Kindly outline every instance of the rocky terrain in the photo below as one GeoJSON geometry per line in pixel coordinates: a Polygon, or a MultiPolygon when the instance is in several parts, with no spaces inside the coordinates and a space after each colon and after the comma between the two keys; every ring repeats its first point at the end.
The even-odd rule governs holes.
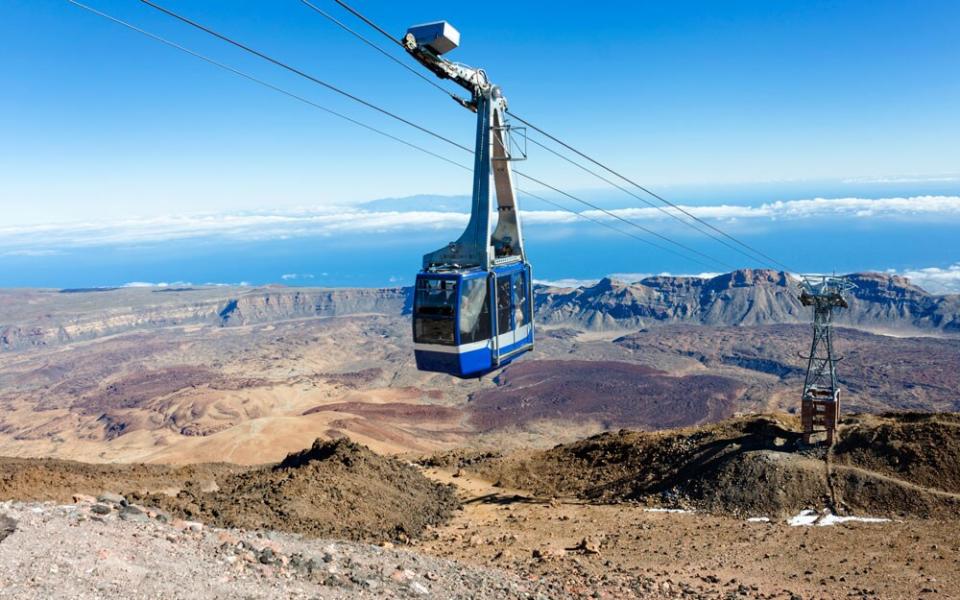
{"type": "Polygon", "coordinates": [[[830,450],[803,446],[796,419],[781,417],[744,417],[697,428],[652,433],[629,431],[610,432],[548,450],[470,461],[466,466],[506,486],[527,489],[541,496],[572,496],[603,503],[637,502],[649,506],[702,511],[744,517],[786,517],[811,507],[825,506],[835,514],[859,513],[877,516],[958,519],[960,508],[960,415],[953,413],[846,417],[841,424],[841,442],[830,450]]]}
{"type": "MultiPolygon", "coordinates": [[[[537,351],[491,377],[465,381],[414,370],[410,337],[408,290],[328,290],[280,288],[137,288],[110,290],[5,290],[0,297],[0,455],[46,456],[96,461],[263,463],[277,460],[320,439],[348,437],[383,452],[426,452],[462,446],[547,446],[622,426],[650,430],[711,422],[742,412],[796,411],[810,333],[808,310],[798,306],[791,278],[771,271],[739,271],[709,279],[655,277],[635,284],[607,281],[575,290],[537,289],[539,327],[537,351]]],[[[932,296],[896,277],[859,274],[850,310],[841,312],[836,346],[844,357],[839,369],[845,410],[868,411],[960,409],[960,338],[951,330],[956,296],[932,296]]]]}
{"type": "Polygon", "coordinates": [[[956,597],[960,592],[960,472],[960,414],[853,415],[844,420],[834,452],[799,444],[795,418],[766,416],[740,417],[709,425],[653,433],[626,431],[608,433],[543,451],[481,452],[460,449],[420,457],[418,466],[346,442],[318,443],[275,464],[261,467],[219,464],[172,467],[153,465],[93,465],[41,459],[1,459],[0,469],[0,595],[19,598],[245,597],[340,598],[762,598],[767,599],[956,597]],[[436,517],[398,531],[395,525],[415,513],[436,517]],[[377,545],[340,541],[343,537],[364,539],[377,545]]]}
{"type": "Polygon", "coordinates": [[[273,532],[210,529],[201,523],[166,519],[162,513],[109,501],[113,497],[107,494],[100,503],[91,498],[64,505],[14,502],[0,502],[0,517],[9,529],[0,536],[0,597],[44,600],[55,597],[84,599],[125,598],[227,599],[232,598],[446,598],[453,599],[490,598],[545,599],[572,597],[548,581],[523,579],[498,569],[483,568],[403,550],[333,540],[311,539],[273,532]]]}
{"type": "Polygon", "coordinates": [[[378,456],[369,450],[345,439],[324,443],[318,440],[309,449],[289,455],[279,464],[247,470],[219,478],[215,489],[204,490],[201,485],[186,485],[173,497],[158,493],[134,494],[133,498],[147,505],[160,507],[186,519],[198,519],[221,527],[278,529],[315,536],[326,536],[358,540],[408,540],[420,536],[426,528],[445,522],[458,504],[451,488],[426,479],[413,467],[396,459],[378,456]]]}
{"type": "Polygon", "coordinates": [[[602,428],[623,427],[658,429],[688,426],[721,420],[733,415],[737,400],[743,390],[740,381],[719,376],[702,374],[675,376],[649,367],[627,362],[567,360],[527,360],[512,366],[496,377],[497,387],[483,390],[473,395],[469,409],[472,424],[482,432],[525,425],[532,422],[561,419],[575,413],[579,418],[598,423],[602,428]]]}
{"type": "Polygon", "coordinates": [[[35,347],[46,347],[98,338],[132,331],[194,325],[240,326],[311,317],[327,317],[373,313],[399,315],[409,311],[411,299],[409,289],[292,289],[278,286],[259,288],[105,288],[50,290],[0,290],[0,351],[20,350],[35,347]]]}
{"type": "Polygon", "coordinates": [[[365,541],[408,540],[420,536],[426,528],[445,522],[458,504],[451,488],[429,480],[408,463],[388,456],[381,456],[344,438],[330,442],[316,441],[310,448],[291,454],[279,463],[250,468],[222,463],[176,466],[138,464],[102,465],[52,459],[0,459],[0,497],[65,503],[78,494],[95,496],[105,489],[119,492],[132,501],[157,508],[170,515],[224,527],[257,529],[270,528],[296,533],[365,541]]]}
{"type": "MultiPolygon", "coordinates": [[[[731,376],[748,384],[740,405],[741,410],[788,410],[795,405],[793,397],[802,386],[806,365],[797,355],[809,353],[810,325],[766,325],[762,326],[716,327],[667,326],[636,331],[616,338],[611,342],[614,346],[629,350],[631,357],[675,372],[701,368],[731,376]]],[[[844,389],[842,399],[848,410],[880,412],[893,409],[955,411],[960,410],[960,370],[960,339],[952,337],[935,338],[900,337],[876,334],[845,327],[835,329],[835,348],[842,360],[838,367],[838,376],[844,389]]]]}
{"type": "MultiPolygon", "coordinates": [[[[190,325],[244,326],[293,319],[367,314],[406,315],[412,306],[411,288],[367,289],[319,289],[270,286],[245,288],[215,287],[179,288],[106,288],[51,290],[0,290],[0,351],[52,346],[137,330],[190,325]]],[[[654,276],[638,282],[625,282],[606,278],[591,286],[572,289],[538,286],[535,291],[536,320],[545,325],[564,325],[588,330],[629,329],[679,323],[718,326],[808,322],[809,314],[796,297],[798,281],[786,273],[760,269],[744,269],[710,278],[654,276]]],[[[902,277],[876,273],[849,274],[856,287],[852,292],[849,309],[839,313],[837,323],[885,332],[960,334],[960,295],[933,296],[902,277]]]]}
{"type": "MultiPolygon", "coordinates": [[[[545,324],[560,324],[592,330],[639,328],[681,323],[713,326],[752,325],[810,322],[810,310],[801,305],[797,291],[798,280],[784,273],[767,270],[740,270],[708,279],[686,277],[651,277],[638,282],[624,282],[606,278],[593,286],[573,289],[541,288],[535,298],[538,319],[545,324]]],[[[933,296],[901,277],[875,273],[860,273],[847,276],[855,286],[850,295],[849,308],[838,313],[836,323],[881,332],[960,334],[960,295],[933,296]]]]}

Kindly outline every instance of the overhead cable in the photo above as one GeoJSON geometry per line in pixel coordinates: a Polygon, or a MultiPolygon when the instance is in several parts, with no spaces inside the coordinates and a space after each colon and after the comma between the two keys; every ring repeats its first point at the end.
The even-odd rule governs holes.
{"type": "Polygon", "coordinates": [[[465,169],[471,170],[471,168],[416,144],[407,141],[392,134],[322,105],[300,95],[293,93],[247,73],[192,50],[186,47],[75,0],[67,0],[69,3],[175,49],[269,89],[284,95],[341,119],[431,156],[465,169]]]}
{"type": "MultiPolygon", "coordinates": [[[[676,214],[656,205],[576,162],[532,140],[537,145],[553,153],[598,178],[661,211],[682,223],[755,261],[759,257],[770,263],[791,271],[788,266],[698,217],[676,204],[655,193],[646,187],[617,172],[514,113],[508,110],[509,114],[532,129],[605,170],[664,204],[671,207],[690,218],[694,222],[707,227],[717,235],[712,234],[681,218],[676,214]],[[739,249],[716,235],[722,236],[741,247],[739,249]],[[743,249],[753,253],[753,255],[746,254],[743,249]]],[[[333,0],[339,5],[393,42],[402,46],[399,41],[370,19],[342,0],[333,0]]],[[[382,48],[360,34],[344,26],[343,27],[366,44],[376,49],[382,54],[412,71],[409,66],[402,63],[382,48]]],[[[331,20],[340,24],[337,20],[318,10],[331,20]]],[[[445,89],[439,88],[445,93],[449,93],[445,89]]],[[[308,5],[307,0],[300,0],[308,5]]]]}
{"type": "Polygon", "coordinates": [[[756,260],[756,257],[733,245],[709,231],[703,230],[660,205],[656,204],[589,168],[545,145],[533,138],[526,138],[533,144],[614,187],[639,200],[648,206],[711,238],[729,248],[752,260],[756,260]]]}
{"type": "Polygon", "coordinates": [[[394,62],[436,89],[451,97],[457,98],[454,94],[445,89],[432,78],[425,75],[420,71],[408,65],[378,45],[369,40],[361,34],[348,26],[332,15],[318,7],[308,0],[299,0],[305,5],[364,43],[377,51],[390,60],[394,62]]]}
{"type": "Polygon", "coordinates": [[[139,0],[143,3],[182,22],[220,39],[258,57],[284,69],[381,113],[386,115],[447,143],[472,153],[472,150],[442,135],[361,98],[336,86],[276,59],[188,18],[170,10],[149,0],[139,0]]]}
{"type": "MultiPolygon", "coordinates": [[[[76,0],[66,0],[71,4],[175,49],[264,87],[416,150],[465,170],[472,172],[472,168],[411,142],[329,108],[197,52],[76,0]]],[[[518,171],[513,171],[518,175],[631,226],[662,239],[672,244],[719,264],[723,263],[709,256],[670,239],[616,214],[557,188],[539,179],[518,171]]],[[[711,266],[701,261],[622,230],[609,224],[517,187],[518,191],[533,198],[587,220],[606,227],[656,248],[704,266],[711,266]]],[[[346,95],[365,105],[371,106],[371,104],[350,94],[346,95]]],[[[275,61],[259,53],[254,52],[271,62],[275,61]]],[[[472,153],[471,149],[452,143],[457,146],[472,153]]],[[[394,117],[403,122],[412,125],[411,123],[399,117],[394,117]]],[[[390,112],[380,111],[392,116],[390,112]]],[[[151,5],[147,0],[140,0],[151,5]]],[[[206,32],[205,27],[199,26],[206,32]]]]}
{"type": "Polygon", "coordinates": [[[720,229],[689,212],[680,206],[651,191],[647,188],[578,150],[513,112],[508,111],[511,116],[527,126],[578,155],[669,206],[679,211],[699,223],[707,227],[744,248],[789,271],[792,271],[788,266],[730,235],[720,229]]]}

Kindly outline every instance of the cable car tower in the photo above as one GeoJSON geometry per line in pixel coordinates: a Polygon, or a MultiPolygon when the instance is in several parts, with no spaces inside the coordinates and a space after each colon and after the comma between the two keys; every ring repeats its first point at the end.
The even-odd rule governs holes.
{"type": "Polygon", "coordinates": [[[534,346],[534,334],[532,316],[532,270],[526,260],[510,161],[525,158],[511,153],[510,128],[505,119],[507,103],[499,87],[491,83],[484,71],[449,61],[443,55],[459,46],[459,32],[446,21],[410,27],[401,43],[413,57],[441,79],[449,79],[470,92],[469,100],[453,95],[455,101],[477,114],[473,189],[470,219],[463,234],[445,247],[424,255],[422,269],[417,275],[414,299],[413,329],[417,367],[422,370],[448,373],[459,377],[478,376],[504,365],[534,346]],[[491,182],[497,198],[497,222],[491,233],[491,182]]]}
{"type": "Polygon", "coordinates": [[[839,417],[840,403],[840,391],[835,366],[842,359],[834,357],[832,319],[833,309],[849,307],[843,294],[856,286],[844,277],[821,276],[817,277],[805,277],[800,286],[801,292],[799,298],[802,304],[814,307],[813,340],[809,356],[805,357],[808,362],[802,397],[801,416],[805,443],[809,444],[814,433],[825,430],[828,445],[833,445],[839,417]]]}

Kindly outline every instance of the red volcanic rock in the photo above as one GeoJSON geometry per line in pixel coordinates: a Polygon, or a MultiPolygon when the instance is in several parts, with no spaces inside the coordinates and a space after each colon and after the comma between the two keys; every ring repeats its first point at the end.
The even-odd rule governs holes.
{"type": "Polygon", "coordinates": [[[424,421],[439,421],[456,420],[462,414],[460,409],[434,405],[403,403],[397,402],[381,403],[352,402],[348,401],[321,405],[316,406],[305,411],[302,415],[307,415],[322,412],[342,412],[367,417],[415,422],[424,421]]]}
{"type": "Polygon", "coordinates": [[[693,375],[674,377],[662,371],[636,364],[623,362],[542,360],[521,362],[507,368],[497,379],[499,387],[474,394],[470,406],[472,424],[482,432],[541,420],[596,421],[608,429],[624,427],[651,429],[682,427],[720,420],[732,416],[736,399],[743,389],[742,383],[729,378],[711,375],[693,375]]]}

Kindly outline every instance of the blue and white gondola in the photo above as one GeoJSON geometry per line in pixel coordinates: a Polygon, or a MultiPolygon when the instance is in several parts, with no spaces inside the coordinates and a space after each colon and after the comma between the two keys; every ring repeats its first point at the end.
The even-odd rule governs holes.
{"type": "Polygon", "coordinates": [[[505,118],[506,101],[499,88],[489,81],[484,71],[448,61],[441,55],[459,45],[459,33],[444,21],[410,28],[402,42],[412,56],[441,78],[451,80],[471,92],[471,100],[457,99],[461,104],[477,113],[474,177],[470,221],[459,239],[423,257],[423,269],[417,274],[413,302],[413,331],[416,365],[420,370],[446,373],[460,377],[478,376],[505,365],[534,346],[532,271],[525,257],[519,211],[512,179],[509,128],[505,118]],[[495,190],[497,221],[492,231],[491,198],[495,190]]]}
{"type": "Polygon", "coordinates": [[[415,289],[413,322],[416,364],[419,370],[443,372],[463,377],[479,375],[503,366],[533,347],[531,266],[520,262],[488,270],[477,269],[455,272],[422,273],[417,276],[415,289]]]}

